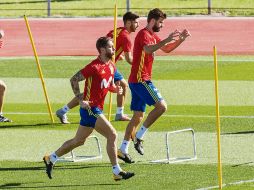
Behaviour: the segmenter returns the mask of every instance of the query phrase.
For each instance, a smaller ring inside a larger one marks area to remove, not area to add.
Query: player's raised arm
[[[181,33],[180,31],[180,35],[179,35],[177,40],[172,40],[172,42],[169,42],[169,43],[165,45],[160,48],[163,52],[168,53],[169,53],[175,49],[189,36],[191,36],[188,30],[184,29]],[[173,34],[172,32],[170,35]]]
[[[150,54],[158,50],[159,49],[160,49],[167,44],[171,42],[176,40],[178,37],[179,39],[180,33],[181,35],[180,31],[176,30],[174,32],[170,33],[170,35],[168,37],[161,41],[157,43],[152,45],[148,45],[144,46],[144,50],[145,52]]]

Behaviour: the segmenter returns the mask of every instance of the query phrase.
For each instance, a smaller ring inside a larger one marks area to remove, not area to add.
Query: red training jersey
[[[113,85],[114,81],[115,66],[114,65],[111,60],[106,63],[102,62],[98,57],[82,69],[81,72],[85,79],[84,96],[84,100],[87,101],[91,101],[90,106],[93,107],[99,107],[103,111],[104,101],[108,91],[108,88]]]
[[[157,43],[161,41],[159,37],[154,33],[145,28],[141,30],[140,30],[137,35],[134,42],[133,55],[133,61],[129,78],[129,83],[136,83],[151,80],[152,70],[152,66],[154,59],[154,53],[149,54],[144,51],[144,46],[148,45],[152,45]]]
[[[118,27],[116,31],[117,36],[116,37],[116,43],[115,60],[116,63],[122,52],[131,52],[132,42],[131,44],[130,34],[125,27]],[[112,29],[107,35],[107,37],[113,38],[113,34],[114,32]]]

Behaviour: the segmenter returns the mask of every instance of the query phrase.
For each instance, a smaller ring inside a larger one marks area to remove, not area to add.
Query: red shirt
[[[116,31],[117,36],[116,37],[116,44],[115,63],[118,60],[122,52],[131,52],[132,42],[131,44],[130,33],[123,27],[118,27]],[[107,37],[113,38],[113,32],[115,31],[111,30],[107,35]]]
[[[84,93],[84,100],[87,101],[93,101],[90,104],[91,107],[99,107],[103,111],[104,101],[108,91],[108,89],[114,82],[114,77],[115,67],[111,60],[106,63],[103,62],[98,58],[94,60],[89,64],[82,69],[81,72],[86,80],[85,82]]]
[[[133,55],[133,61],[129,78],[129,83],[136,83],[151,80],[152,70],[152,66],[154,59],[154,53],[150,54],[146,53],[143,48],[144,46],[149,45],[155,44],[161,41],[160,39],[156,34],[151,32],[145,28],[141,30],[140,30],[137,35],[134,42]]]

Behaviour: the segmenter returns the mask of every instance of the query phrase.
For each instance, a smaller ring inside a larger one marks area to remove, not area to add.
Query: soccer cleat
[[[129,121],[132,119],[130,118],[126,115],[120,114],[116,114],[115,117],[115,121]]]
[[[144,155],[144,151],[143,147],[142,143],[143,145],[143,140],[139,139],[135,137],[134,143],[134,147],[137,151],[139,154]]]
[[[46,167],[46,172],[50,180],[51,178],[52,180],[52,173],[54,164],[50,161],[50,157],[47,155],[48,156],[44,156],[43,159],[44,162]]]
[[[61,110],[63,109],[60,109],[56,111],[56,115],[60,120],[62,124],[69,124],[70,122],[69,123],[68,118],[65,112],[63,111]]]
[[[115,181],[119,181],[124,179],[125,180],[130,178],[134,176],[135,174],[131,172],[121,171],[118,175],[114,174],[113,173],[113,178]]]
[[[2,115],[0,115],[0,122],[11,122],[13,121],[7,118]]]
[[[136,161],[133,161],[129,154],[121,153],[123,152],[119,149],[117,153],[118,158],[122,160],[126,163],[133,163]]]

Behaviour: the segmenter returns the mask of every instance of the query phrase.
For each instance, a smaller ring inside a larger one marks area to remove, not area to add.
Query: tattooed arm
[[[70,80],[72,88],[73,91],[75,95],[78,99],[80,106],[85,109],[90,108],[89,102],[90,104],[91,102],[89,101],[84,101],[83,98],[83,93],[80,93],[79,82],[85,80],[85,79],[82,73],[80,72],[82,71],[78,71]]]
[[[72,88],[73,91],[76,97],[78,97],[79,101],[82,101],[83,99],[83,97],[81,93],[80,94],[79,82],[85,80],[84,76],[82,75],[81,71],[78,71],[70,80],[70,81]]]

